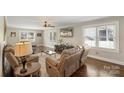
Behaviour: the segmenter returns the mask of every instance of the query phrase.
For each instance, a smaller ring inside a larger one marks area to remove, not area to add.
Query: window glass
[[[118,45],[119,41],[118,43],[117,30],[117,24],[113,23],[114,24],[108,24],[100,26],[91,27],[85,28],[83,33],[84,35],[84,44],[88,45],[92,47],[104,48],[109,49],[114,49],[118,50],[117,47],[118,49]]]
[[[116,47],[116,39],[114,38],[118,37],[116,35],[116,25],[109,25],[107,26],[108,34],[108,43],[109,43],[107,47],[113,49],[117,48]]]
[[[99,37],[98,41],[99,39],[98,44],[98,46],[102,48],[107,48],[114,49],[115,47],[114,40],[114,36],[115,28],[114,30],[115,26],[116,25],[109,25],[102,27],[98,27],[98,31],[99,35],[98,37]]]
[[[96,45],[96,28],[87,28],[85,29],[84,30],[84,42],[87,46],[88,45],[92,47],[95,47]]]

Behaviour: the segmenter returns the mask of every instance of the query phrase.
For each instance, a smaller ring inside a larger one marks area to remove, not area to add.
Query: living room
[[[123,42],[123,31],[124,17],[114,16],[72,16],[74,17],[68,16],[4,16],[6,17],[1,17],[1,24],[3,21],[3,25],[1,25],[1,26],[3,30],[4,28],[2,37],[4,45],[8,46],[12,46],[14,47],[16,46],[18,42],[30,41],[32,48],[33,57],[31,59],[34,57],[34,60],[38,60],[40,67],[40,75],[37,76],[51,76],[47,73],[54,73],[54,71],[50,70],[51,71],[46,71],[47,66],[45,60],[46,60],[48,56],[58,59],[61,58],[62,52],[67,49],[67,50],[73,48],[77,47],[79,48],[90,47],[89,50],[88,54],[86,56],[87,59],[85,61],[86,67],[82,66],[81,68],[80,66],[73,71],[71,73],[69,76],[92,76],[90,77],[99,76],[124,76],[124,72],[120,71],[124,69],[123,64],[124,66],[123,60],[124,62],[123,54],[124,56]],[[1,62],[1,68],[5,68],[1,70],[1,77],[4,72],[4,76],[11,76],[11,63],[7,62],[6,63],[7,59],[5,55],[3,56],[5,57],[0,59],[4,59],[4,62]],[[53,76],[60,76],[58,75],[50,75]],[[4,54],[5,50],[1,55]],[[93,69],[91,71],[91,68],[95,68]],[[98,69],[98,68],[102,68],[103,69]],[[17,76],[19,75],[14,75]]]
[[[64,93],[101,93],[99,92],[108,93],[119,93],[123,92],[124,76],[124,37],[124,23],[123,0],[70,0],[19,0],[1,0],[0,3],[0,91],[4,93],[15,93],[19,92],[32,93],[36,92],[37,93],[52,93],[50,92],[59,93],[57,92]]]

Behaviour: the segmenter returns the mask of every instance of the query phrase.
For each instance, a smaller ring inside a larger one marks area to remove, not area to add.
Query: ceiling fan
[[[48,24],[47,20],[46,22],[45,20],[44,23],[43,27],[56,27],[54,25]]]

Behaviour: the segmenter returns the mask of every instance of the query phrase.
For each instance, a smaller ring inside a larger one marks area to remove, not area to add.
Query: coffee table
[[[47,51],[40,51],[51,56],[54,55],[56,58],[56,55],[57,53],[53,51],[49,50],[45,50]]]
[[[16,77],[17,76],[20,77],[31,76],[35,73],[40,72],[41,64],[37,62],[30,62],[32,63],[28,63],[26,64],[27,68],[27,72],[23,73],[20,73],[21,68],[22,70],[22,65],[21,65],[15,69],[14,73]]]

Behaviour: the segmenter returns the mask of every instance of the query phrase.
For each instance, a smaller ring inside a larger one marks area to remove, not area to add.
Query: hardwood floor
[[[119,65],[103,61],[91,58],[88,58],[88,59],[85,65],[83,66],[75,72],[72,76],[73,77],[123,77],[124,75],[124,66]]]
[[[120,65],[107,62],[96,59],[90,58],[88,58],[87,63],[86,61],[85,65],[80,68],[74,73],[73,74],[71,77],[124,77],[124,66]],[[53,50],[52,48],[44,47],[45,46],[37,48],[37,52],[45,50]]]

